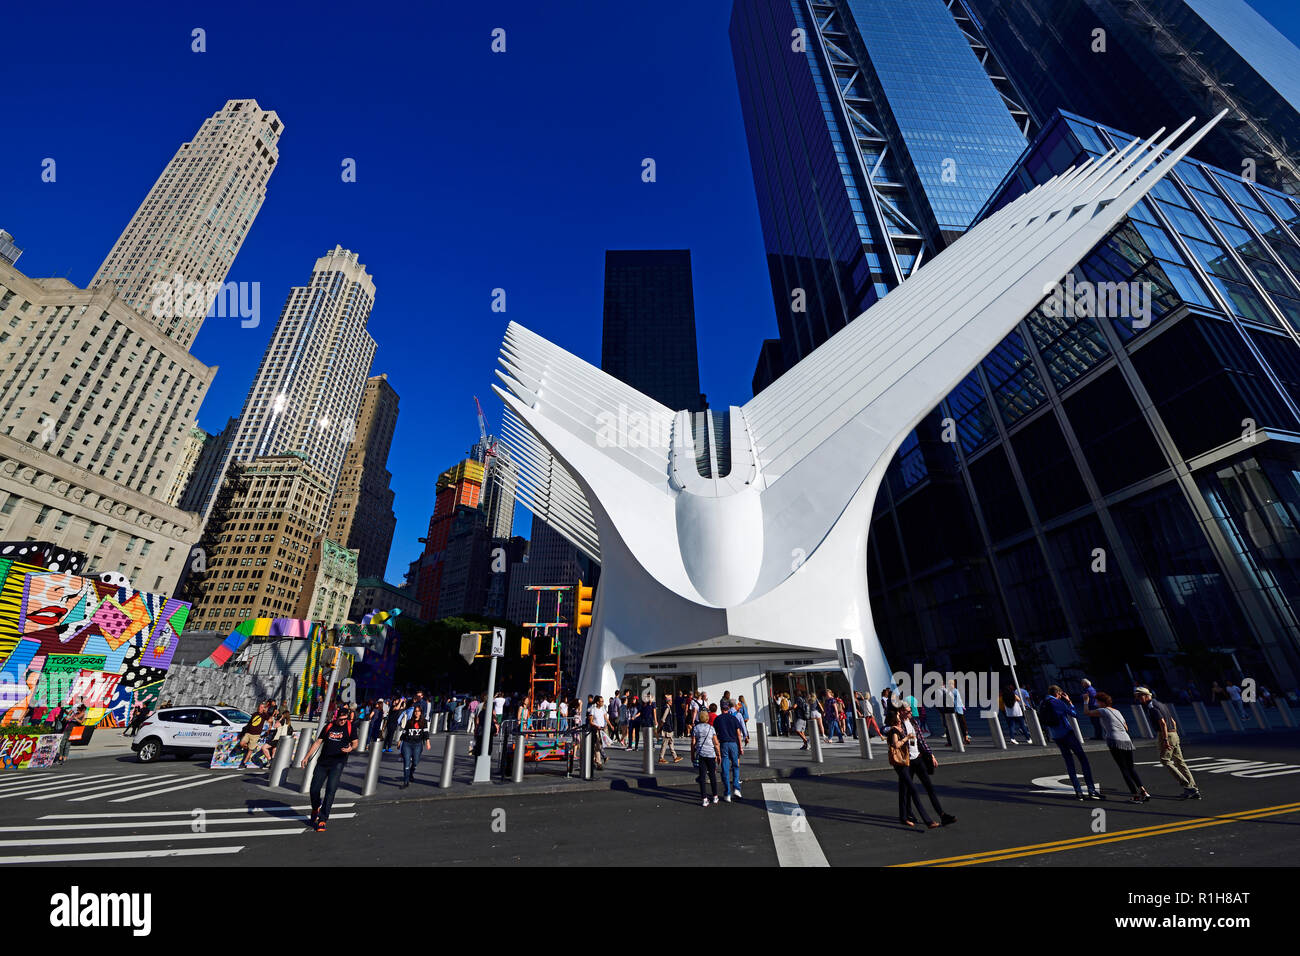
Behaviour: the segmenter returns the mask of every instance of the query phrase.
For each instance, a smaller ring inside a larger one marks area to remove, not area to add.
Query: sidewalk
[[[468,755],[469,737],[456,733],[456,764],[450,789],[438,788],[446,734],[435,735],[432,750],[424,754],[411,788],[398,790],[403,771],[399,752],[382,756],[378,787],[371,800],[389,801],[462,799],[492,796],[591,792],[598,791],[667,788],[694,789],[697,785],[687,740],[677,737],[676,746],[682,762],[657,764],[658,740],[654,776],[644,774],[642,751],[628,751],[617,745],[608,748],[606,766],[590,781],[564,775],[566,763],[527,763],[522,784],[500,777],[500,751],[493,747],[491,783],[472,785],[474,762]],[[797,738],[776,738],[770,744],[770,768],[758,767],[757,741],[753,737],[741,760],[742,788],[761,782],[841,774],[890,772],[884,746],[874,746],[872,760],[861,759],[857,740],[823,745],[824,763],[813,763],[810,752],[801,750]],[[942,768],[961,764],[1059,755],[1056,747],[1023,744],[1000,751],[989,738],[974,737],[965,754],[953,751],[939,734],[929,740]],[[351,757],[340,785],[340,792],[353,796],[362,793],[369,753]],[[263,794],[286,797],[299,791],[304,771],[296,768],[286,774],[285,784],[272,791],[265,787],[265,772],[249,782],[260,782]],[[1189,747],[1200,749],[1215,741],[1227,743],[1247,735],[1188,734],[1184,738]],[[1138,750],[1154,760],[1154,740],[1138,739]],[[1105,744],[1088,739],[1083,746],[1088,753],[1105,753]],[[1285,729],[1249,732],[1250,737],[1287,733]]]

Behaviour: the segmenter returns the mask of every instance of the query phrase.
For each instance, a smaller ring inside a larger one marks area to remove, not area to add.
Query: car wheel
[[[151,763],[157,761],[162,754],[162,748],[161,741],[155,737],[150,737],[141,743],[136,753],[138,761],[142,763]]]

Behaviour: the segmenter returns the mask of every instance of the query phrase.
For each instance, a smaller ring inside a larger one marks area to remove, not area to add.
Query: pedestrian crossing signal
[[[531,649],[531,641],[529,638],[525,637],[521,639],[521,656],[525,657],[529,656]]]
[[[594,587],[584,586],[579,579],[577,587],[575,615],[575,632],[579,633],[591,625],[594,602]]]

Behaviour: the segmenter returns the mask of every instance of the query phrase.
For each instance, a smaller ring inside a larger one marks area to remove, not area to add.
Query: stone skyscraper
[[[386,373],[367,379],[355,430],[355,437],[348,448],[331,505],[326,535],[344,546],[358,551],[357,572],[361,578],[384,578],[396,522],[393,506],[394,494],[390,487],[391,475],[386,466],[398,415],[398,396],[389,383]]]
[[[278,140],[283,128],[276,112],[262,110],[255,100],[231,100],[201,126],[193,140],[182,144],[145,198],[89,284],[91,288],[111,287],[136,312],[158,325],[166,335],[188,349],[195,338],[218,287],[223,282],[266,196],[266,183],[278,160]],[[194,283],[201,290],[193,304],[175,302],[156,310],[157,286],[177,283]]]
[[[246,463],[263,456],[300,453],[326,484],[326,506],[320,513],[316,531],[324,531],[328,505],[334,495],[346,451],[356,435],[356,422],[377,344],[366,328],[375,294],[375,285],[356,254],[338,246],[316,261],[309,283],[291,290],[243,406],[226,461]]]

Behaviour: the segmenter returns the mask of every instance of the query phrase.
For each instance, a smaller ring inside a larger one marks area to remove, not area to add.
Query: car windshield
[[[233,723],[247,723],[251,718],[250,714],[234,708],[217,708],[218,712]]]

